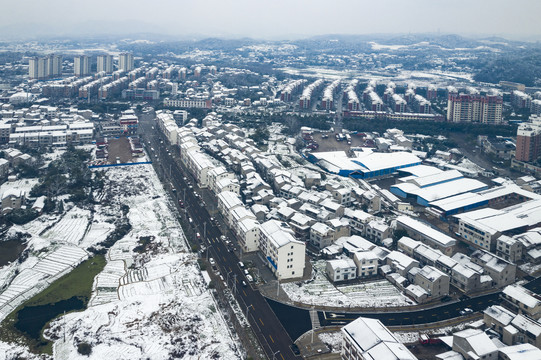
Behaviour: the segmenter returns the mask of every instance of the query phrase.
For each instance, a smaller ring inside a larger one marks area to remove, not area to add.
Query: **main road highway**
[[[147,148],[158,171],[162,173],[166,186],[176,190],[172,193],[178,205],[178,200],[183,200],[186,213],[200,234],[201,240],[206,249],[204,255],[214,259],[218,268],[232,291],[261,345],[269,359],[298,359],[299,357],[294,354],[291,347],[293,341],[268,303],[258,290],[253,288],[239,265],[239,260],[231,248],[221,239],[222,233],[219,227],[212,220],[200,195],[194,190],[196,187],[193,181],[189,181],[190,175],[184,172],[178,156],[169,150],[164,140],[156,129],[157,125],[151,116],[143,115],[140,119],[140,133],[147,143]]]

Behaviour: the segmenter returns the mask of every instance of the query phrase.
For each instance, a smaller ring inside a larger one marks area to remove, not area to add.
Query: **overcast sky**
[[[3,2],[0,13],[0,27],[32,31],[35,25],[44,25],[45,32],[67,34],[74,32],[122,33],[147,32],[170,34],[197,34],[208,36],[270,38],[274,39],[327,34],[416,33],[420,32],[493,35],[514,37],[523,36],[541,35],[541,0],[454,0],[450,1],[432,0],[266,0],[89,0],[20,0]]]

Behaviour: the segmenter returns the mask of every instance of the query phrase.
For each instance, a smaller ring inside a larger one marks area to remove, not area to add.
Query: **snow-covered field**
[[[11,232],[23,232],[30,235],[28,242],[28,258],[20,264],[14,262],[0,269],[0,285],[6,285],[6,289],[0,293],[0,319],[4,318],[12,308],[47,286],[52,280],[65,273],[89,255],[86,249],[103,241],[114,228],[114,222],[122,217],[121,205],[130,207],[127,216],[132,227],[130,232],[108,250],[106,268],[94,279],[93,294],[87,310],[68,314],[54,321],[45,335],[55,341],[53,346],[55,359],[166,359],[173,358],[196,359],[241,359],[243,352],[236,337],[230,334],[229,329],[204,282],[194,254],[189,251],[181,228],[167,200],[167,195],[150,164],[97,170],[105,172],[106,184],[102,193],[93,194],[101,202],[92,210],[78,208],[67,202],[65,214],[57,217],[43,216],[24,226],[11,228]],[[19,345],[0,343],[0,359],[14,358],[18,355],[38,359]],[[152,240],[144,254],[133,251],[142,236],[150,236]],[[84,341],[93,347],[90,357],[79,355],[76,345]],[[1,311],[2,304],[10,304],[5,312]]]
[[[344,285],[336,286],[331,283],[325,275],[325,261],[319,261],[313,264],[315,275],[312,280],[303,282],[284,283],[282,287],[292,301],[322,306],[345,307],[392,307],[410,305],[414,304],[414,302],[401,293],[396,287],[386,280],[382,280],[352,285]]]

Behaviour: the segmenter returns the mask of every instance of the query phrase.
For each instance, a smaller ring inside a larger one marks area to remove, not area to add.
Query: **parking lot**
[[[115,164],[117,161],[117,156],[121,164],[124,163],[132,162],[132,156],[129,141],[127,137],[122,137],[118,138],[112,138],[108,139],[108,151],[109,153],[108,160],[110,164]]]
[[[320,147],[312,152],[342,151],[348,151],[352,147],[359,147],[365,145],[365,142],[363,137],[352,134],[351,137],[351,145],[345,140],[337,141],[335,137],[335,133],[320,133],[312,135],[313,139]]]

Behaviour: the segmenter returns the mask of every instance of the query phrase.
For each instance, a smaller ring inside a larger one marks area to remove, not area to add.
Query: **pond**
[[[15,326],[18,330],[27,334],[31,337],[40,342],[40,333],[43,327],[51,320],[55,318],[59,315],[74,310],[84,310],[85,304],[83,300],[75,296],[66,300],[62,300],[52,304],[33,306],[27,306],[18,312],[18,318],[15,324]]]
[[[13,261],[17,260],[22,252],[23,252],[27,245],[26,243],[20,240],[9,240],[5,241],[0,241],[0,267],[8,264]]]

